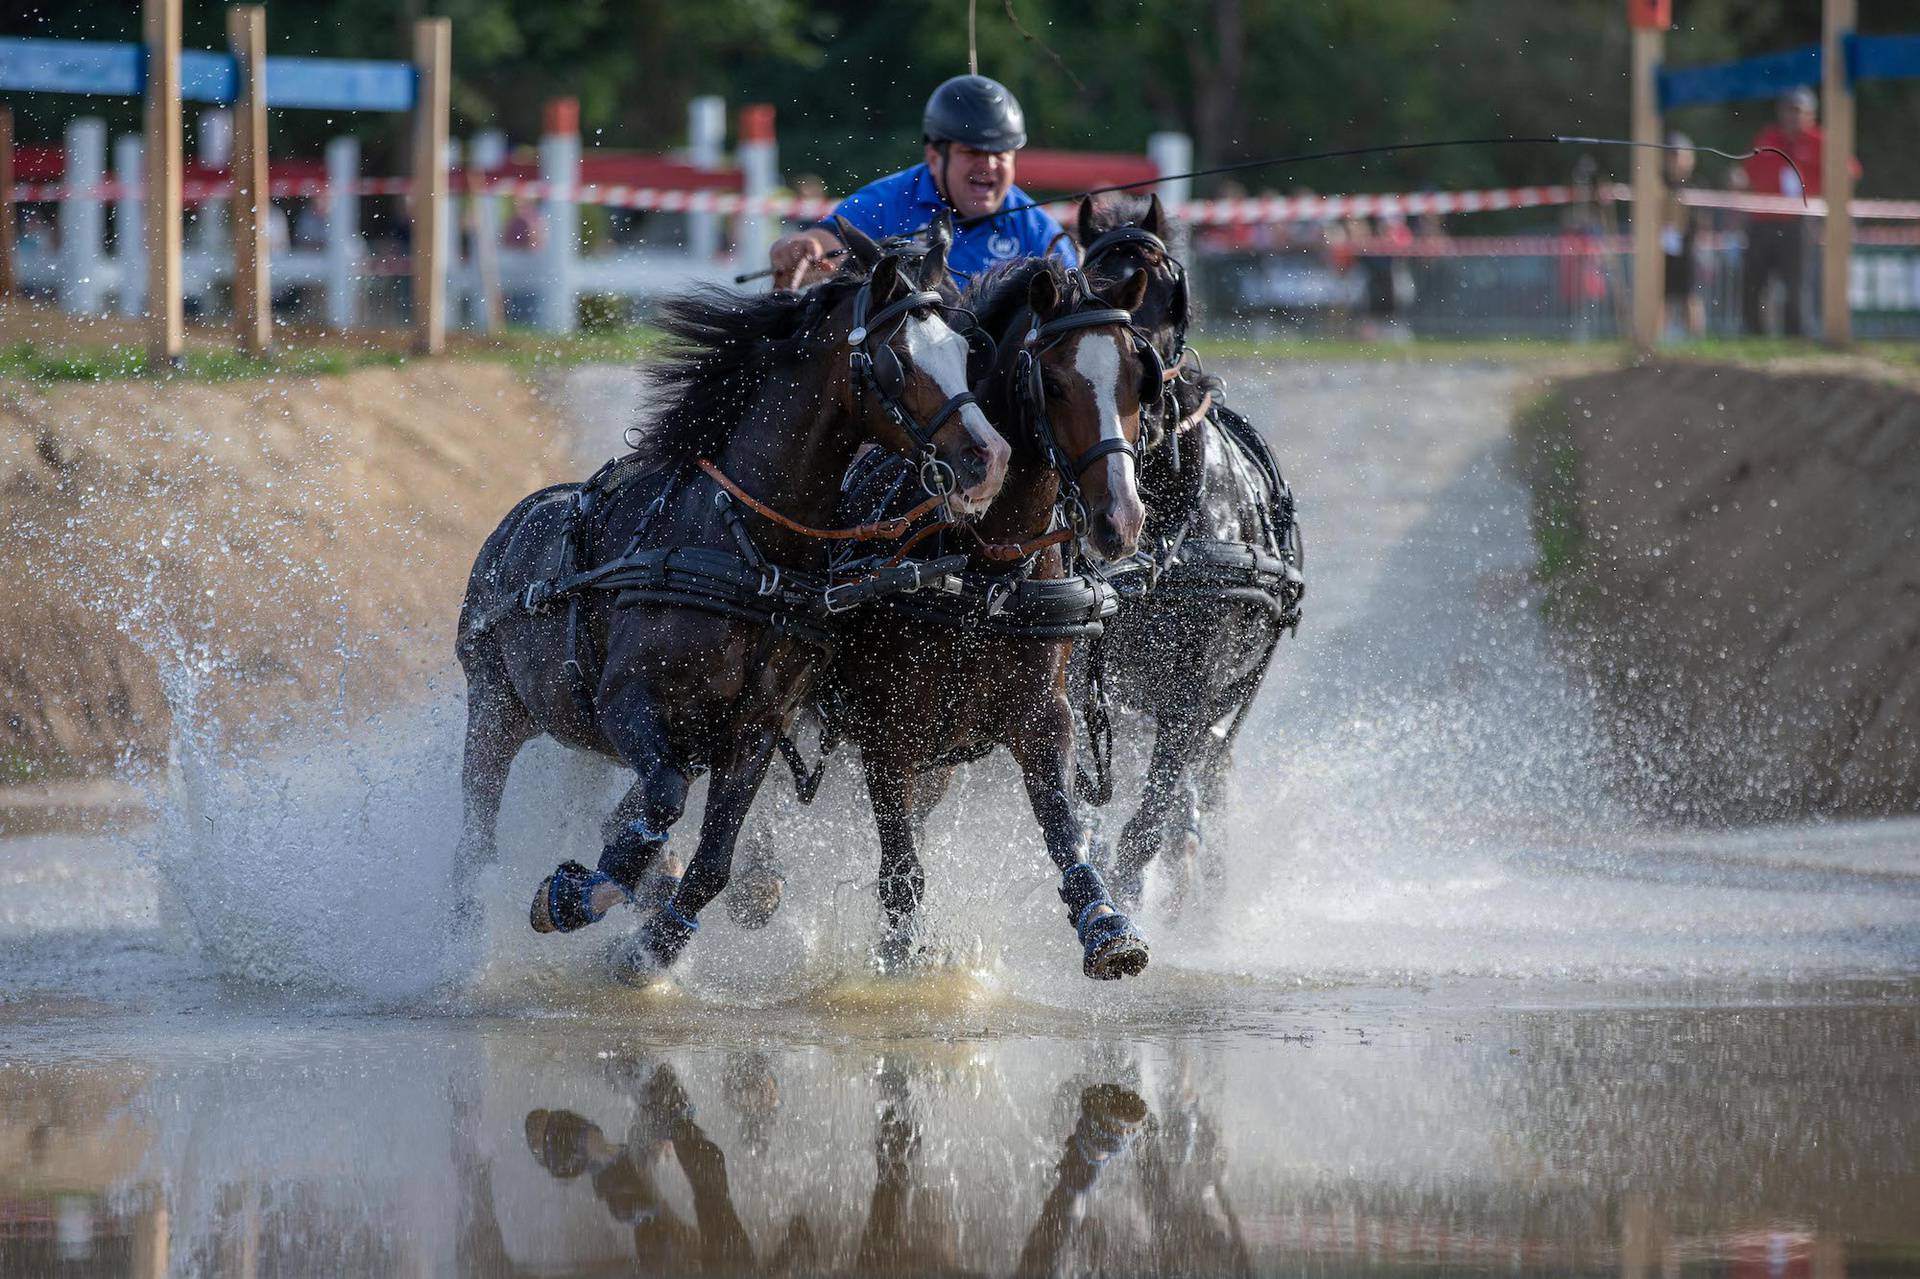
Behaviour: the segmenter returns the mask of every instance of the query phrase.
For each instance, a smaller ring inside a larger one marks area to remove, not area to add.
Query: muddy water
[[[1706,835],[1662,832],[1607,799],[1608,756],[1589,699],[1556,665],[1528,592],[1525,499],[1504,468],[1504,416],[1518,378],[1498,368],[1236,370],[1242,401],[1258,403],[1302,496],[1310,540],[1309,624],[1285,646],[1246,743],[1234,802],[1209,829],[1210,901],[1180,914],[1149,900],[1153,967],[1124,986],[1084,982],[1033,831],[1003,765],[978,767],[933,822],[928,970],[894,982],[871,978],[873,835],[850,770],[836,771],[811,812],[771,794],[757,819],[781,849],[794,888],[773,928],[745,935],[715,909],[673,984],[634,993],[603,980],[604,935],[535,939],[523,924],[527,891],[557,856],[585,855],[619,780],[597,764],[534,748],[515,772],[484,939],[450,948],[439,937],[461,709],[451,695],[376,725],[326,725],[271,759],[232,760],[184,731],[156,826],[121,840],[44,838],[0,844],[0,1274],[1044,1273],[1209,1274],[1423,1271],[1815,1274],[1920,1272],[1920,826],[1906,821]],[[624,424],[623,384],[607,375],[574,385],[589,416]],[[194,672],[173,670],[171,687],[190,703]]]

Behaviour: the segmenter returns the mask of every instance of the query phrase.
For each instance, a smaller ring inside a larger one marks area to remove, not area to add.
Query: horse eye
[[[1043,377],[1043,385],[1045,394],[1050,398],[1056,399],[1063,398],[1066,392],[1063,384],[1054,375],[1048,374]]]

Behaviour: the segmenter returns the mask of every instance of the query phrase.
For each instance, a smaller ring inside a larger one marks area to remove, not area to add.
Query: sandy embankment
[[[524,492],[572,473],[568,433],[551,410],[511,368],[482,362],[430,361],[322,378],[213,384],[140,380],[0,392],[0,574],[9,586],[0,617],[0,780],[106,777],[165,757],[170,704],[161,683],[184,667],[203,671],[197,706],[230,733],[269,733],[322,707],[359,715],[422,692],[428,679],[451,670],[454,619],[473,552],[507,508]]]
[[[1915,811],[1920,803],[1920,391],[1855,371],[1776,372],[1699,363],[1600,373],[1561,381],[1524,429],[1531,451],[1555,606],[1610,709],[1623,772],[1641,799],[1677,817],[1712,821]]]

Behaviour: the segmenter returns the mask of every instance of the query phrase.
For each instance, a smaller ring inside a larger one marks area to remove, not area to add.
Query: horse
[[[1118,576],[1120,607],[1084,667],[1121,706],[1151,717],[1156,728],[1140,806],[1126,823],[1112,855],[1113,895],[1123,906],[1139,902],[1146,867],[1163,851],[1178,855],[1173,902],[1184,903],[1200,863],[1203,815],[1217,808],[1234,744],[1283,636],[1298,628],[1305,560],[1293,495],[1265,442],[1247,420],[1226,406],[1222,382],[1202,370],[1185,340],[1193,309],[1184,267],[1167,247],[1168,223],[1157,195],[1138,210],[1083,201],[1075,223],[1085,271],[1095,290],[1131,296],[1145,284],[1145,297],[1135,317],[1151,337],[1168,373],[1168,395],[1149,417],[1149,445],[1140,456],[1140,487],[1149,512],[1138,572]],[[1101,711],[1090,730],[1111,732]]]
[[[984,512],[1004,483],[1010,451],[966,386],[969,339],[951,326],[943,234],[918,266],[841,223],[849,261],[835,277],[804,292],[749,296],[710,289],[666,303],[659,322],[674,345],[649,378],[665,397],[650,426],[629,433],[631,451],[583,484],[559,484],[523,498],[482,546],[468,583],[456,648],[468,682],[463,834],[455,862],[456,919],[474,914],[473,876],[492,859],[500,798],[514,754],[537,734],[623,761],[637,777],[609,820],[597,869],[568,861],[539,884],[529,914],[536,932],[576,931],[625,901],[652,912],[615,958],[615,974],[637,979],[671,966],[696,931],[700,910],[726,886],[738,831],[778,740],[809,690],[831,641],[826,547],[898,533],[896,525],[830,530],[842,476],[858,450],[871,443],[908,456],[928,496],[920,508],[967,520]],[[712,774],[698,844],[682,875],[661,854],[699,772]],[[917,586],[917,568],[895,565],[893,587]],[[887,580],[872,573],[858,585],[870,591]]]
[[[829,738],[857,742],[881,845],[879,893],[887,924],[878,953],[882,969],[897,969],[912,957],[914,917],[926,884],[916,847],[929,812],[941,798],[956,767],[1004,745],[1016,760],[1050,857],[1061,873],[1059,893],[1083,949],[1083,973],[1102,981],[1134,975],[1148,964],[1148,945],[1112,903],[1099,870],[1087,861],[1085,832],[1073,809],[1074,723],[1066,692],[1069,659],[1076,638],[1096,633],[1115,607],[1111,590],[1099,577],[1070,571],[1082,546],[1103,560],[1132,554],[1145,519],[1134,476],[1142,399],[1159,394],[1163,374],[1149,342],[1134,330],[1127,297],[1111,304],[1093,298],[1078,275],[1051,259],[1028,259],[994,269],[976,281],[961,298],[997,346],[978,393],[1014,447],[1005,485],[991,510],[963,534],[930,526],[915,538],[936,534],[968,549],[968,564],[939,590],[890,597],[867,607],[845,634],[821,684],[818,707]],[[880,511],[893,509],[904,468],[889,460],[850,477],[850,505],[878,497]]]

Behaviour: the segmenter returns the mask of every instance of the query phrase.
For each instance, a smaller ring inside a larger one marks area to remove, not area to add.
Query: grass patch
[[[1535,579],[1550,586],[1572,577],[1581,565],[1585,538],[1579,510],[1579,458],[1566,402],[1558,392],[1548,392],[1521,410],[1515,420],[1515,432],[1521,448],[1525,472],[1532,499],[1532,526],[1536,547]]]
[[[403,354],[376,349],[296,348],[256,358],[236,351],[190,350],[179,367],[165,371],[164,376],[215,383],[279,376],[291,377],[336,375],[367,366],[392,366],[405,362]],[[22,342],[0,348],[0,376],[36,383],[112,381],[145,376],[154,370],[143,347],[117,344],[98,347],[54,348],[35,342]]]
[[[1610,342],[1577,342],[1535,338],[1441,339],[1388,342],[1336,337],[1256,336],[1228,333],[1210,334],[1196,333],[1192,343],[1205,359],[1276,362],[1307,361],[1390,362],[1473,362],[1579,364],[1600,367],[1618,365],[1628,356],[1625,344]]]

